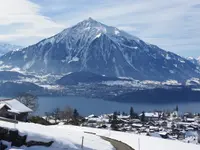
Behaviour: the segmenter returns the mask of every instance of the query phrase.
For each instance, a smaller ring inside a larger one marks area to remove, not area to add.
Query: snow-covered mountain
[[[20,46],[14,45],[13,45],[5,43],[1,43],[0,41],[0,56],[1,56],[10,51],[18,50],[23,47]]]
[[[200,77],[200,70],[198,66],[188,60],[170,52],[165,51],[154,45],[149,44],[136,37],[131,35],[114,27],[108,26],[89,18],[89,19],[83,21],[72,27],[66,29],[52,37],[43,40],[36,44],[23,49],[19,51],[13,51],[6,54],[0,58],[0,65],[7,68],[20,68],[24,70],[36,72],[64,74],[69,72],[84,71],[89,71],[98,74],[103,74],[107,76],[130,77],[141,80],[164,80],[173,79],[181,81],[193,77]]]
[[[187,59],[196,65],[200,65],[200,57],[196,58],[192,57],[188,57]]]

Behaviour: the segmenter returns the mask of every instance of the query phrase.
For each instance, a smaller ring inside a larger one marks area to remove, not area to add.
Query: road
[[[126,144],[120,141],[119,141],[105,137],[101,136],[101,138],[109,142],[113,145],[113,148],[114,146],[116,150],[135,150]]]

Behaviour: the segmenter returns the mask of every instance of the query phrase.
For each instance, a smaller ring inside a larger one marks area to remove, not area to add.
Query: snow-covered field
[[[136,150],[200,150],[200,145],[191,144],[185,143],[179,141],[171,140],[167,140],[159,138],[146,136],[129,133],[119,132],[101,129],[90,128],[86,127],[79,127],[67,125],[68,126],[65,125],[61,126],[55,126],[55,128],[63,129],[64,132],[64,130],[79,131],[84,131],[96,133],[98,135],[109,137],[123,142],[127,144]]]
[[[84,150],[114,150],[113,146],[108,142],[95,135],[87,134],[85,133],[81,130],[72,130],[69,128],[65,129],[59,128],[55,126],[45,126],[37,124],[29,123],[23,123],[19,122],[15,127],[13,123],[3,122],[5,121],[0,121],[0,125],[1,127],[5,127],[11,129],[17,128],[23,136],[24,134],[28,135],[28,141],[30,140],[48,142],[52,140],[55,141],[53,145],[49,148],[39,147],[29,147],[31,148],[23,147],[18,149],[16,148],[10,148],[10,150],[47,150],[45,149],[52,150],[77,150],[81,149],[82,136],[83,137],[84,135]]]
[[[98,129],[85,127],[81,127],[69,125],[64,125],[46,126],[30,123],[23,123],[19,122],[15,127],[13,123],[9,123],[0,121],[0,127],[6,127],[11,129],[16,128],[20,131],[21,134],[28,134],[28,140],[42,141],[46,141],[55,140],[54,144],[49,148],[37,147],[33,147],[29,148],[23,147],[19,150],[46,150],[44,149],[53,150],[65,150],[63,149],[76,150],[81,149],[81,143],[83,135],[84,137],[84,150],[114,150],[113,146],[108,142],[100,138],[98,135],[107,137],[121,141],[129,145],[136,150],[178,150],[176,149],[185,150],[200,150],[200,146],[199,145],[184,143],[179,141],[171,140],[166,140],[158,138],[145,136],[141,135],[137,135],[132,133],[128,133],[112,131],[103,129]],[[96,135],[84,133],[87,132],[96,133]],[[10,148],[10,150],[18,150],[20,149],[14,148]]]

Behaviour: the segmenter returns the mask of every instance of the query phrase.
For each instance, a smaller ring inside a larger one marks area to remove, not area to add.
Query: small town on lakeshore
[[[174,140],[179,140],[183,142],[196,144],[200,144],[200,114],[195,114],[188,112],[186,112],[180,115],[178,109],[177,105],[173,111],[155,111],[138,113],[134,112],[133,106],[131,107],[129,113],[116,111],[112,113],[108,114],[104,114],[97,116],[93,114],[86,117],[80,117],[79,121],[73,123],[73,116],[69,119],[62,117],[65,109],[62,111],[60,111],[60,115],[51,115],[51,113],[46,113],[47,116],[43,116],[42,118],[53,124],[75,124],[84,127],[89,127],[108,130],[112,130],[137,134],[151,136],[159,138]],[[66,111],[69,113],[70,107],[66,107]],[[57,113],[59,112],[57,109]]]
[[[79,113],[77,109],[74,109],[69,106],[64,107],[62,110],[58,108],[53,109],[52,112],[46,112],[44,116],[39,116],[35,115],[32,112],[37,110],[38,106],[37,102],[34,96],[30,94],[26,94],[16,99],[4,99],[0,100],[0,120],[6,120],[5,118],[18,121],[17,120],[25,122],[31,122],[39,124],[51,126],[52,125],[74,125],[78,126],[102,129],[110,131],[111,130],[142,135],[171,140],[178,140],[187,143],[200,144],[200,114],[197,113],[195,114],[189,112],[181,113],[180,114],[178,105],[173,108],[172,107],[172,111],[157,111],[145,112],[137,113],[134,111],[134,107],[130,107],[130,110],[127,110],[127,112],[122,112],[116,111],[112,113],[108,114],[104,114],[97,116],[93,114],[88,116],[84,117]],[[31,109],[21,103],[24,103],[25,97],[34,100],[31,104],[26,104],[33,109]]]

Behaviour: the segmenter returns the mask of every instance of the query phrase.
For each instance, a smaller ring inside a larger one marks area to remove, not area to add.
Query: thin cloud
[[[0,4],[0,27],[4,25],[4,28],[0,28],[0,32],[1,34],[3,29],[5,31],[8,30],[8,34],[4,33],[0,35],[0,40],[3,41],[13,41],[13,38],[17,39],[17,38],[21,39],[21,37],[31,38],[32,36],[35,37],[35,36],[40,37],[49,36],[55,32],[53,31],[57,31],[64,27],[60,25],[53,21],[48,17],[40,15],[40,11],[41,7],[38,5],[27,0],[7,0],[5,1],[1,1]],[[51,28],[52,30],[51,31],[53,32],[45,33],[46,28]],[[24,45],[24,41],[21,41],[22,45]],[[9,30],[12,30],[12,33],[9,32]],[[14,28],[15,30],[12,29]],[[26,43],[29,44],[31,43]]]
[[[177,52],[182,55],[188,55],[191,50],[193,51],[193,55],[200,55],[199,46],[200,48],[200,26],[199,28],[200,20],[200,4],[199,0],[194,0],[190,1],[186,0],[172,0],[168,1],[152,0],[145,1],[137,0],[103,0],[99,1],[83,0],[39,0],[30,0],[32,1],[24,0],[9,0],[2,2],[2,4],[6,2],[7,7],[10,7],[9,2],[15,3],[12,8],[4,9],[4,15],[0,15],[0,28],[2,24],[9,24],[8,28],[14,28],[13,24],[20,23],[24,24],[25,27],[21,26],[17,28],[18,30],[14,33],[4,34],[7,40],[15,37],[15,41],[23,43],[24,40],[28,44],[32,44],[38,40],[55,34],[65,28],[75,24],[89,17],[91,17],[108,25],[115,26],[128,32],[150,43],[160,46],[160,47],[169,51]],[[4,39],[3,35],[1,35],[0,40]],[[6,21],[6,15],[10,21]],[[31,28],[27,27],[27,23],[31,26]],[[24,39],[26,36],[30,41]],[[0,4],[0,10],[2,11]],[[17,40],[18,36],[20,40]],[[0,32],[1,34],[1,27]]]

